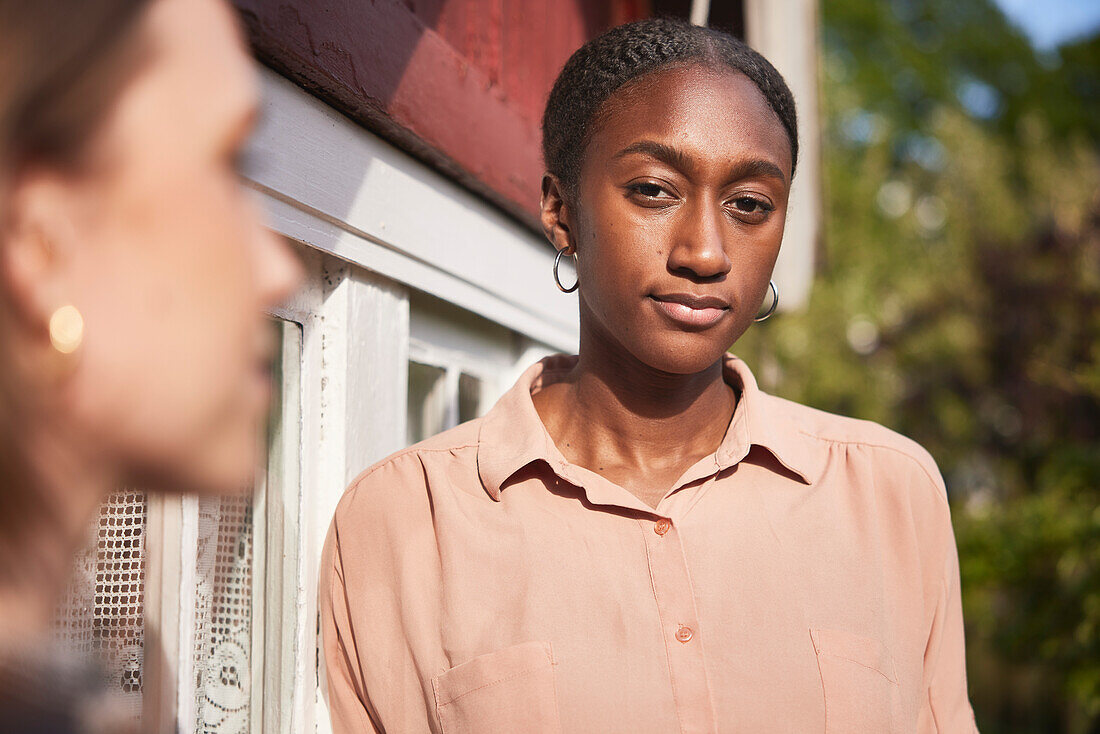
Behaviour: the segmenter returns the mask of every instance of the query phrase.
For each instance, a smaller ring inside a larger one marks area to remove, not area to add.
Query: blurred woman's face
[[[60,239],[71,237],[76,246],[60,249],[57,300],[74,304],[84,317],[85,334],[70,375],[60,384],[58,398],[76,431],[124,470],[123,480],[148,489],[232,492],[250,487],[269,397],[273,331],[263,313],[288,297],[300,276],[299,264],[285,244],[264,228],[235,166],[252,127],[258,103],[257,79],[228,7],[219,0],[154,0],[140,24],[150,50],[141,71],[128,83],[92,144],[92,166],[58,185],[56,216],[65,228],[53,230]]]
[[[756,86],[742,74],[692,65],[655,72],[615,95],[599,118],[586,151],[578,184],[577,205],[568,222],[578,257],[581,327],[591,340],[612,344],[653,368],[675,374],[695,374],[713,365],[750,324],[764,298],[783,235],[793,159],[786,131]]]

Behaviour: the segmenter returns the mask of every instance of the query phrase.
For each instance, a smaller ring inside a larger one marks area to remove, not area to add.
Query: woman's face
[[[743,74],[693,65],[671,68],[644,77],[616,93],[601,110],[584,157],[573,207],[567,200],[560,209],[565,232],[558,230],[555,245],[572,244],[577,252],[582,335],[619,347],[654,369],[676,374],[695,374],[714,364],[750,325],[765,296],[782,237],[792,169],[791,147],[784,128],[755,85]]]
[[[123,468],[123,479],[143,488],[208,492],[237,492],[250,486],[270,391],[269,378],[273,331],[263,313],[286,298],[298,282],[301,267],[286,245],[263,227],[235,165],[253,124],[258,102],[257,79],[228,7],[219,0],[154,0],[140,22],[149,48],[145,67],[126,85],[92,144],[92,165],[80,175],[43,178],[42,186],[52,194],[43,222],[58,256],[50,268],[54,301],[74,304],[84,317],[85,333],[71,372],[57,390],[66,420],[98,453]]]

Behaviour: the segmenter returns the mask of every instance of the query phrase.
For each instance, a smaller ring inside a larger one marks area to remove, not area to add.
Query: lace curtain
[[[76,555],[73,574],[54,621],[55,634],[62,646],[78,656],[94,659],[100,666],[103,687],[114,695],[136,724],[141,714],[142,671],[144,654],[144,603],[146,500],[143,492],[121,491],[111,496],[102,506],[96,522],[90,527],[86,547]]]
[[[193,624],[191,659],[194,675],[180,691],[193,690],[196,719],[191,725],[181,721],[181,731],[208,734],[249,734],[251,722],[252,546],[253,537],[252,498],[247,497],[199,499],[195,578],[195,604],[189,620],[185,614],[180,622]],[[128,717],[136,724],[141,718],[143,685],[146,498],[140,491],[119,491],[101,506],[97,521],[90,527],[87,545],[75,558],[73,576],[53,622],[58,643],[76,655],[94,658],[100,666],[103,687],[114,694],[124,706]],[[164,605],[179,604],[179,598],[164,600]]]
[[[205,734],[247,734],[250,729],[252,604],[252,502],[250,497],[206,498],[200,500],[193,661],[195,671],[196,731]]]

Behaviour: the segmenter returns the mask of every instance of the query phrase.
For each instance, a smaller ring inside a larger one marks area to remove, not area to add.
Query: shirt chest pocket
[[[547,642],[528,642],[479,656],[432,678],[432,684],[440,727],[444,734],[463,734],[469,732],[484,734],[526,732],[561,732],[554,678],[554,663],[551,645]]]
[[[810,629],[811,637],[815,648],[825,696],[825,734],[890,734],[903,731],[901,716],[901,692],[892,656],[880,641],[838,630]]]

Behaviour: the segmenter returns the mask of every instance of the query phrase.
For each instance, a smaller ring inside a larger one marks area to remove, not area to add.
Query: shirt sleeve
[[[961,601],[959,564],[956,543],[948,520],[947,539],[949,544],[944,564],[944,575],[924,659],[927,688],[927,702],[933,731],[937,734],[976,734],[977,729],[967,690],[963,618]]]
[[[381,734],[382,728],[378,726],[361,677],[358,654],[354,645],[354,636],[351,626],[335,521],[330,528],[323,553],[319,589],[323,662],[326,682],[325,688],[333,734]]]

